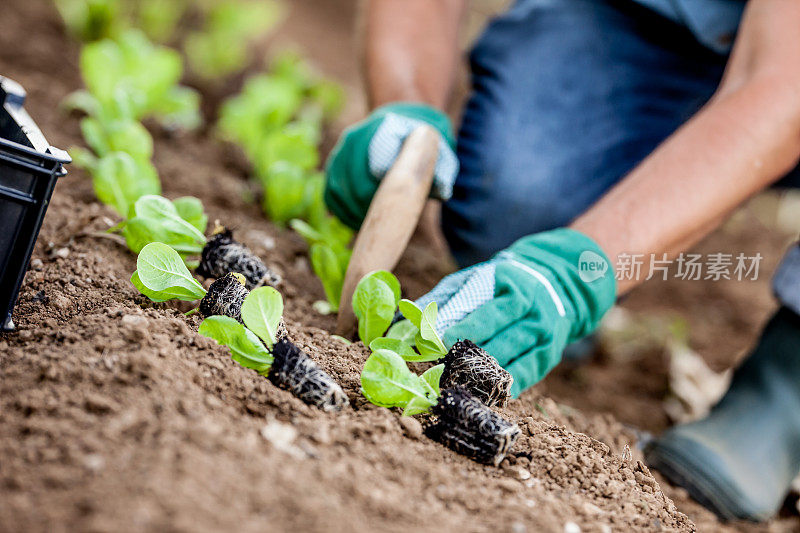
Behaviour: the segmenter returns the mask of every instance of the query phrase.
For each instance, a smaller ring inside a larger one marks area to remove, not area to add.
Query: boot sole
[[[644,450],[646,463],[663,474],[672,483],[682,487],[699,503],[713,512],[720,518],[727,521],[739,519],[744,519],[757,522],[767,520],[774,513],[774,509],[768,510],[758,509],[744,500],[743,496],[728,479],[723,477],[726,467],[721,465],[718,456],[693,440],[670,435],[665,439],[652,441]]]

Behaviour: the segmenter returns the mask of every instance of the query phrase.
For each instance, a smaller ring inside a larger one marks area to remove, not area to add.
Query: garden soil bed
[[[623,422],[658,432],[666,423],[661,404],[666,381],[663,361],[616,361],[608,354],[580,367],[564,368],[502,411],[522,428],[522,437],[498,469],[479,465],[421,436],[420,423],[370,405],[359,394],[359,372],[368,352],[359,344],[347,345],[327,335],[334,318],[317,315],[310,304],[324,296],[308,265],[302,239],[265,221],[257,205],[244,201],[250,194],[240,157],[210,133],[170,134],[152,127],[156,142],[155,161],[167,196],[197,195],[210,213],[235,229],[237,236],[283,276],[287,323],[291,337],[343,386],[353,406],[338,414],[323,414],[233,362],[224,349],[196,333],[200,318],[181,315],[187,308],[147,302],[128,282],[136,258],[115,242],[88,235],[108,227],[113,214],[95,201],[88,178],[75,168],[58,183],[14,314],[19,331],[0,336],[0,531],[366,531],[563,531],[571,521],[585,531],[677,530],[755,530],[747,524],[724,526],[679,491],[656,479],[641,462],[633,431],[609,413],[617,413]],[[0,73],[22,83],[29,93],[28,108],[53,145],[64,148],[81,143],[76,119],[59,113],[58,102],[79,85],[76,44],[68,39],[49,1],[6,0],[0,20]],[[730,365],[738,345],[750,342],[773,304],[763,293],[750,313],[728,303],[766,290],[753,285],[744,296],[722,286],[711,293],[694,287],[655,285],[634,296],[628,305],[640,310],[686,309],[693,321],[693,341],[718,369]],[[295,10],[279,40],[313,41],[307,52],[329,72],[358,87],[351,37],[353,2],[291,1]],[[410,297],[424,292],[446,269],[417,247],[417,257],[406,260],[399,272]],[[792,516],[773,522],[771,530],[792,530],[799,522]],[[726,305],[724,311],[712,306],[709,295]],[[345,118],[358,116],[357,98]],[[776,251],[786,239],[776,237],[770,250]],[[763,245],[751,230],[743,237]],[[711,350],[723,346],[725,353],[715,358]]]

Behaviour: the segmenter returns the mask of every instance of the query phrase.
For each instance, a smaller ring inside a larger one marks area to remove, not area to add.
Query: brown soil
[[[217,217],[236,229],[237,236],[283,275],[289,334],[345,388],[353,406],[339,414],[323,414],[232,362],[225,350],[196,333],[199,318],[182,316],[183,306],[148,303],[128,283],[136,258],[112,241],[86,235],[107,227],[113,213],[95,202],[87,176],[75,168],[56,188],[16,310],[17,333],[0,336],[0,531],[215,531],[219,530],[376,531],[562,531],[572,521],[586,531],[673,530],[755,530],[748,525],[725,527],[679,491],[656,480],[641,462],[633,433],[619,421],[658,431],[667,423],[661,405],[666,377],[659,360],[616,361],[609,354],[579,369],[562,369],[502,411],[524,431],[510,456],[497,468],[480,466],[420,436],[420,423],[366,403],[359,393],[359,372],[367,353],[360,344],[348,346],[328,336],[334,319],[316,314],[310,305],[324,294],[309,269],[303,240],[266,222],[256,205],[243,201],[249,192],[240,155],[208,133],[169,135],[155,126],[156,161],[167,197],[194,194],[202,199],[212,220]],[[2,73],[22,83],[29,91],[28,108],[53,144],[64,148],[81,143],[76,119],[56,112],[60,99],[81,85],[77,69],[77,47],[66,35],[48,1],[7,0],[0,22],[0,62]],[[736,350],[750,342],[772,305],[760,285],[740,295],[736,287],[650,284],[626,304],[641,311],[681,309],[692,319],[693,344],[719,368],[729,365]],[[293,13],[278,41],[307,43],[306,53],[356,89],[353,37],[354,1],[292,0]],[[433,283],[445,268],[416,249],[400,270],[408,295],[417,296]],[[765,243],[749,224],[740,242],[723,235],[725,245]],[[793,517],[772,523],[772,528],[788,531],[799,524]],[[350,118],[358,115],[358,103],[347,110]],[[747,297],[758,294],[757,304],[745,305]]]

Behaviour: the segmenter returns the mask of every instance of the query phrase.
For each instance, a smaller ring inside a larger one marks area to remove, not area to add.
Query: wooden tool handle
[[[378,187],[356,239],[342,289],[337,325],[337,334],[346,336],[355,330],[356,321],[352,308],[352,297],[356,286],[363,276],[372,271],[382,269],[391,271],[396,265],[404,251],[415,229],[431,189],[438,152],[439,133],[430,126],[424,125],[414,130],[407,138],[397,159]]]

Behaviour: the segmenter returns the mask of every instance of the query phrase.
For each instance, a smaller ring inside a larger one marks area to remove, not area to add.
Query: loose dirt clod
[[[520,435],[520,431],[516,424],[510,423],[494,412],[463,388],[443,389],[439,401],[430,411],[438,417],[436,421],[426,428],[425,432],[430,438],[447,446],[455,451],[479,462],[498,466]]]
[[[475,397],[490,407],[498,405],[504,407],[510,396],[510,389],[513,383],[513,378],[510,373],[501,367],[495,358],[470,340],[460,340],[449,350],[444,359],[445,366],[441,378],[441,388],[464,387]]]
[[[305,353],[287,339],[282,339],[274,345],[272,352],[274,361],[267,377],[275,385],[291,392],[297,397],[309,404],[328,412],[339,411],[349,404],[349,400],[340,386]]]
[[[242,244],[233,239],[231,230],[220,226],[209,240],[203,249],[199,266],[196,270],[197,274],[206,278],[221,278],[230,272],[241,273],[245,278],[247,288],[251,290],[262,285],[277,286],[281,281],[281,277],[266,266],[259,257]]]
[[[245,285],[243,275],[231,272],[216,280],[209,288],[206,296],[202,298],[199,308],[200,313],[206,317],[216,315],[228,316],[241,322],[241,308],[244,301],[249,292]]]

